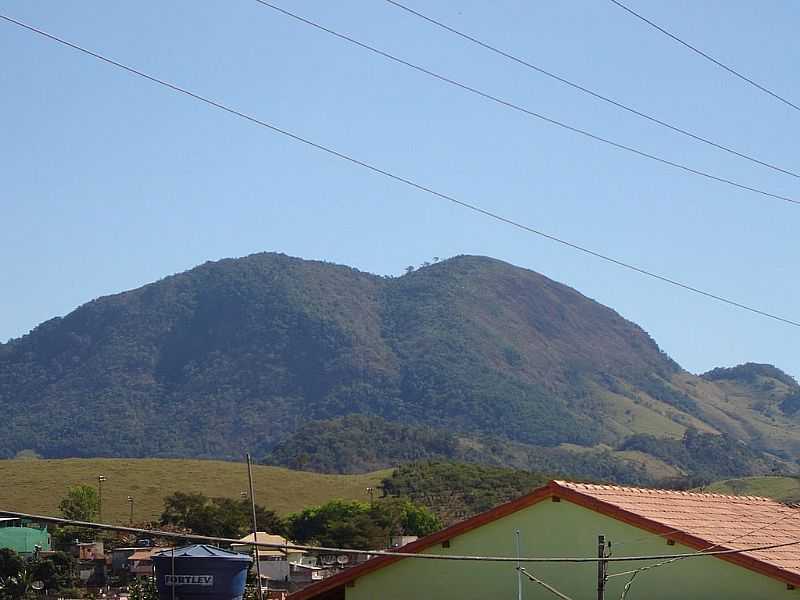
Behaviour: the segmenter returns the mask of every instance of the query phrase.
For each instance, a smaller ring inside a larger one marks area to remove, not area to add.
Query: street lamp
[[[98,507],[98,519],[101,523],[103,519],[102,516],[102,483],[108,479],[103,475],[98,475],[98,496],[99,500]]]
[[[128,495],[127,498],[127,502],[129,503],[130,509],[130,513],[129,522],[132,526],[133,522],[134,506],[134,500],[133,496]]]
[[[375,491],[373,487],[367,487],[365,491],[369,495],[370,499],[370,505],[374,505],[374,491]]]

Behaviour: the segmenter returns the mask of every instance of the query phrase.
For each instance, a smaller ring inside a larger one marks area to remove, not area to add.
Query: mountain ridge
[[[486,436],[526,447],[617,447],[634,434],[655,434],[678,440],[688,429],[725,434],[787,462],[800,443],[794,388],[782,372],[761,369],[755,379],[742,380],[733,369],[699,377],[682,370],[642,328],[575,290],[535,272],[486,257],[458,256],[397,277],[382,277],[340,265],[261,252],[247,257],[210,262],[135,289],[90,301],[65,316],[46,321],[26,335],[0,345],[0,404],[10,416],[10,426],[0,437],[0,457],[29,448],[46,456],[179,456],[231,458],[253,448],[264,454],[309,423],[362,414],[409,426],[430,426],[474,441]]]

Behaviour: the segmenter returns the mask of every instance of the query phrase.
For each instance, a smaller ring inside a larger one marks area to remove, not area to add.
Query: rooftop
[[[768,498],[577,483],[562,481],[552,481],[547,485],[519,498],[413,542],[398,550],[405,553],[419,553],[435,545],[553,497],[557,497],[635,526],[643,530],[678,542],[695,550],[733,550],[791,542],[799,544],[782,548],[725,555],[718,558],[800,587],[800,510]],[[352,580],[402,559],[402,557],[380,556],[290,595],[294,600],[306,600],[343,585]]]
[[[556,481],[555,484],[666,527],[676,532],[695,537],[714,549],[739,549],[800,541],[800,510],[783,504],[773,499],[751,496],[737,496],[706,493],[648,489]],[[742,554],[800,575],[800,545]]]
[[[257,532],[257,541],[260,543],[266,543],[280,545],[290,544],[291,542],[282,536],[265,532]],[[282,550],[274,548],[259,547],[258,553],[260,557],[265,556],[284,556],[288,553],[297,554],[306,554],[305,550]],[[238,540],[243,546],[245,543],[255,541],[252,533]],[[241,544],[232,544],[232,547],[239,547]]]

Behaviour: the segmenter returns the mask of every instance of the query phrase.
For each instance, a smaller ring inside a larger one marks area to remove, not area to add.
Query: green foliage
[[[129,594],[129,600],[159,600],[155,579],[151,577],[142,577],[133,579],[128,586]]]
[[[23,577],[23,573],[25,566],[23,559],[16,554],[12,549],[0,548],[0,600],[16,600],[23,597],[27,590],[27,586]]]
[[[586,386],[566,383],[565,372],[579,362],[590,377],[604,370],[622,377],[627,371],[670,373],[675,367],[644,332],[612,311],[541,275],[484,257],[459,257],[429,265],[397,278],[382,278],[344,267],[272,254],[209,263],[141,288],[90,302],[64,317],[44,322],[28,335],[3,345],[0,354],[0,403],[10,418],[0,435],[0,458],[30,447],[45,457],[124,456],[178,456],[239,458],[245,446],[263,456],[288,434],[307,423],[361,412],[408,426],[430,427],[465,434],[491,434],[522,443],[553,446],[565,441],[591,445],[605,436],[602,420],[573,405],[572,399],[588,392]],[[343,468],[339,459],[324,468]]]
[[[781,401],[780,406],[781,411],[785,414],[789,415],[793,415],[797,414],[800,409],[800,391],[791,394],[787,396]]]
[[[390,422],[380,417],[364,415],[350,415],[339,419],[325,420],[311,423],[274,448],[262,461],[266,463],[286,466],[291,468],[324,472],[347,473],[366,472],[415,460],[435,458],[444,459],[453,457],[458,451],[458,440],[454,434],[424,426],[413,426]]]
[[[443,522],[448,523],[474,515],[525,494],[544,484],[550,479],[544,475],[516,470],[478,465],[440,462],[420,462],[399,467],[382,483],[385,493],[394,497],[406,497],[429,508],[436,513]]]
[[[766,472],[779,469],[778,465],[750,447],[728,436],[697,432],[694,428],[689,428],[682,439],[661,438],[646,434],[639,434],[629,437],[619,448],[625,450],[636,450],[648,453],[680,468],[691,477],[699,477],[707,482],[716,479],[746,475],[756,472]]]
[[[74,575],[76,568],[76,560],[71,554],[64,552],[57,552],[45,558],[36,558],[29,561],[28,568],[30,571],[32,581],[40,581],[44,583],[44,587],[49,591],[56,591],[71,588],[76,582]]]
[[[36,581],[42,581],[46,590],[54,592],[71,587],[74,583],[73,575],[75,567],[75,560],[67,554],[59,552],[48,558],[32,557],[26,561],[12,550],[3,547],[0,551],[0,600],[19,600],[30,597],[37,597],[36,592],[32,589],[31,584]]]
[[[97,490],[94,487],[86,485],[78,485],[70,488],[65,496],[59,504],[59,509],[65,518],[82,521],[93,521],[99,512],[100,502]]]
[[[29,448],[45,457],[88,456],[240,458],[244,447],[274,463],[343,473],[422,459],[476,461],[634,483],[646,480],[641,470],[607,452],[569,453],[559,446],[566,443],[595,448],[617,444],[630,431],[654,430],[631,419],[629,431],[609,403],[613,391],[635,401],[644,394],[703,421],[712,418],[675,380],[685,374],[643,330],[611,310],[569,288],[536,273],[485,257],[463,256],[423,266],[397,278],[383,278],[340,266],[267,253],[209,263],[135,290],[95,300],[63,317],[44,322],[27,335],[0,346],[0,404],[8,418],[0,434],[0,459]],[[789,385],[794,381],[768,365],[746,365],[706,377],[769,378]],[[791,435],[761,436],[764,448],[793,452]],[[683,424],[687,417],[661,405],[654,411]],[[742,431],[764,432],[764,424],[743,418]],[[793,413],[794,403],[787,400],[784,412],[769,417]],[[481,441],[493,439],[491,452]]]
[[[764,377],[776,380],[783,383],[789,387],[795,389],[799,387],[796,380],[781,370],[772,365],[755,363],[750,363],[743,364],[730,368],[720,367],[703,374],[702,377],[710,381],[726,380],[735,381],[748,384],[753,384],[757,383],[760,377]]]
[[[407,499],[383,499],[370,504],[356,501],[333,500],[321,506],[308,508],[300,512],[289,516],[287,523],[288,536],[293,540],[300,543],[310,543],[330,547],[339,547],[361,549],[376,549],[388,546],[391,535],[426,535],[435,531],[441,527],[439,520],[430,510]]]
[[[240,538],[252,531],[252,510],[250,501],[246,499],[216,498],[209,498],[199,493],[190,493],[176,492],[164,499],[164,509],[160,521],[162,525],[171,525],[188,529],[197,534],[202,535],[233,538]],[[274,512],[256,504],[256,519],[259,530],[280,534],[284,529],[284,524],[281,518]]]

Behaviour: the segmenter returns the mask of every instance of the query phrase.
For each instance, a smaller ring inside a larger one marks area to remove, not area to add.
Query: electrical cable
[[[614,4],[626,11],[630,14],[697,54],[738,78],[744,81],[792,108],[796,110],[800,111],[800,106],[781,96],[727,65],[691,44],[635,11],[618,0],[609,0]]]
[[[12,511],[0,510],[0,515],[59,525],[89,528],[189,541],[213,542],[279,549],[301,550],[332,553],[346,553],[373,556],[478,562],[517,563],[567,563],[628,562],[701,558],[711,556],[723,556],[797,546],[800,545],[800,539],[786,542],[737,549],[664,555],[652,555],[608,557],[534,557],[453,555],[404,552],[388,550],[363,550],[348,548],[250,541],[243,542],[239,539],[155,530],[99,523]]]
[[[793,505],[787,505],[791,511],[786,513],[776,520],[765,525],[761,526],[723,542],[713,544],[694,553],[695,554],[701,554],[722,546],[763,531],[791,517],[798,517],[800,514]],[[619,600],[625,600],[635,580],[639,574],[649,570],[676,562],[682,558],[674,557],[661,562],[632,570],[608,575],[607,578],[617,577],[627,575],[631,575],[624,587]]]
[[[549,117],[494,95],[435,72],[355,39],[264,0],[254,0],[258,3],[291,18],[380,56],[490,101],[561,128],[611,146],[701,177],[764,196],[785,201],[800,206],[800,200],[754,187],[670,160],[596,134],[586,130]]]
[[[189,90],[138,70],[0,13],[0,18],[13,24],[90,56],[137,76],[190,97],[194,99],[326,153],[408,186],[492,219],[549,240],[617,266],[682,289],[784,324],[800,328],[800,321],[789,319],[701,289],[596,251],[534,228],[471,203],[462,200],[376,166],[339,151],[301,136]]]
[[[630,113],[676,132],[741,158],[781,173],[800,178],[800,173],[784,168],[739,151],[646,113],[600,93],[543,68],[477,38],[407,6],[395,0],[384,0],[388,3],[406,12],[510,60],[575,89]]]
[[[549,591],[554,595],[564,600],[573,600],[572,598],[561,592],[554,587],[540,579],[534,576],[530,573],[523,567],[517,567],[518,572],[524,574],[528,579],[544,588]]]

